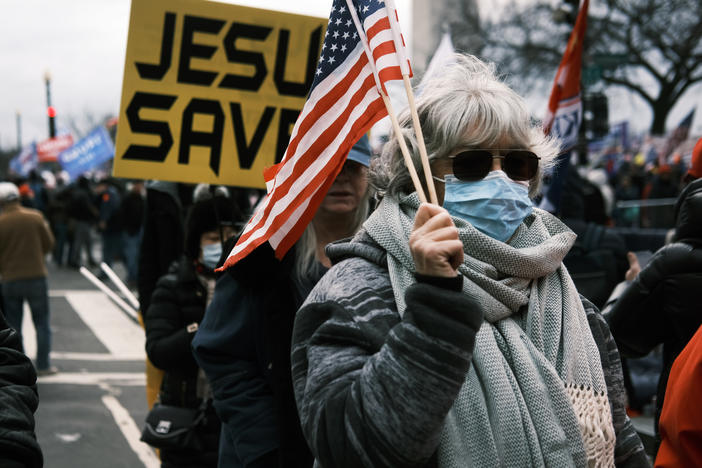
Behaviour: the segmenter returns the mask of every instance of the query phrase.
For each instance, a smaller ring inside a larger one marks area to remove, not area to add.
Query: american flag
[[[269,194],[251,218],[222,269],[232,266],[263,243],[268,242],[280,260],[300,237],[342,167],[352,146],[377,121],[387,114],[379,89],[387,80],[402,79],[402,73],[411,74],[404,47],[394,6],[381,0],[334,0],[314,80],[307,101],[295,124],[287,150],[281,162],[263,172]],[[369,62],[369,53],[373,63]]]

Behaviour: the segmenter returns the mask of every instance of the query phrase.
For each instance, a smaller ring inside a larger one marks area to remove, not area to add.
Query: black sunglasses
[[[531,179],[537,174],[540,157],[530,151],[515,149],[494,149],[493,152],[507,152],[502,155],[494,155],[491,151],[479,149],[467,150],[448,157],[452,159],[453,174],[457,179],[465,181],[474,181],[483,179],[492,169],[492,162],[494,158],[502,159],[502,169],[512,180],[519,181],[526,181]]]

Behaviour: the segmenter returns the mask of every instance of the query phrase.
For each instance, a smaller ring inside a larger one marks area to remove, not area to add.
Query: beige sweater
[[[45,277],[47,273],[45,262],[45,256],[53,248],[54,238],[42,214],[38,210],[25,208],[16,203],[3,206],[0,215],[0,281],[7,281]]]

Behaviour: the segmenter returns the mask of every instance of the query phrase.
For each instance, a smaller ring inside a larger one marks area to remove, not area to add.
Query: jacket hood
[[[676,221],[676,227],[674,241],[679,241],[695,239],[696,240],[702,240],[702,179],[697,179],[686,186],[679,197],[675,207]]]
[[[365,228],[361,228],[353,238],[342,239],[329,244],[325,247],[325,252],[333,264],[338,263],[348,258],[359,257],[381,266],[387,268],[387,252],[375,242],[366,231]]]

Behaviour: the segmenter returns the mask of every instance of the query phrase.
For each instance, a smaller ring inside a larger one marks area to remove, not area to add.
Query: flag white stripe
[[[363,23],[364,30],[367,31],[376,23],[386,17],[386,13],[384,9],[380,8],[370,15],[366,17]]]
[[[393,41],[392,31],[388,29],[375,35],[370,41],[370,46],[371,50],[375,50],[379,46],[384,43]]]
[[[392,68],[400,66],[398,62],[395,54],[389,54],[381,57],[376,61],[376,65],[379,73],[381,73],[384,69],[388,68]]]
[[[294,212],[290,214],[290,216],[286,222],[280,227],[280,229],[271,235],[269,242],[274,249],[276,249],[294,227],[307,209],[312,199],[318,193],[321,186],[310,197],[306,198]]]
[[[350,128],[354,125],[356,121],[367,109],[370,104],[379,97],[375,88],[371,88],[360,102],[353,109],[350,116],[346,121],[344,125],[327,149],[333,148],[333,151],[326,151],[323,153],[332,153],[323,159],[316,159],[305,171],[302,176],[293,183],[291,188],[287,194],[277,201],[271,210],[264,224],[255,231],[243,244],[235,246],[230,255],[230,257],[237,254],[248,244],[259,238],[269,231],[271,223],[282,213],[285,213],[289,205],[308,184],[306,181],[313,177],[326,165],[338,148],[345,140]],[[291,217],[284,225],[294,226],[295,222]],[[284,230],[281,228],[275,235]],[[289,227],[284,235],[288,232],[291,227]],[[261,208],[259,212],[264,211]]]

